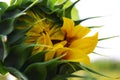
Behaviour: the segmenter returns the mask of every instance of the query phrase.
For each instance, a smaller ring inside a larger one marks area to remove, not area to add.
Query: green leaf
[[[32,48],[34,47],[30,46],[27,46],[23,44],[22,44],[12,47],[11,48],[7,57],[6,57],[4,62],[6,66],[11,66],[16,68],[19,69],[23,66],[26,61],[30,56],[32,52]],[[13,57],[14,57],[14,58],[13,59]]]
[[[47,72],[46,65],[38,63],[33,63],[35,64],[32,64],[29,66],[27,68],[24,73],[25,73],[26,77],[27,76],[29,80],[46,80]]]
[[[13,75],[19,80],[28,80],[25,75],[18,70],[12,67],[5,67],[5,69]]]
[[[109,37],[98,39],[98,41],[100,41],[107,40],[113,38],[118,37],[120,36],[111,36],[113,37]]]

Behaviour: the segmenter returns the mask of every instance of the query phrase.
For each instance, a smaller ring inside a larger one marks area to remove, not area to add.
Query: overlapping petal
[[[69,47],[72,48],[77,48],[81,50],[83,51],[81,52],[88,54],[92,52],[95,48],[97,44],[98,40],[98,34],[97,32],[94,36],[86,37],[72,41],[72,42]]]
[[[86,55],[88,54],[84,54],[82,51],[82,50],[75,48],[68,48],[64,47],[66,48],[61,48],[57,50],[56,55],[57,56],[61,56],[59,55],[65,54],[65,56],[61,59],[66,60],[73,62],[80,62],[85,64],[89,64],[90,62],[90,60],[88,56]]]
[[[90,53],[94,50],[97,44],[98,40],[98,33],[95,34],[95,35],[87,37],[86,36],[90,31],[90,29],[86,27],[79,25],[75,26],[73,21],[70,19],[64,17],[63,20],[63,27],[62,25],[61,29],[55,25],[55,26],[48,23],[48,24],[44,22],[40,24],[36,24],[26,35],[30,38],[32,39],[30,40],[28,39],[29,43],[31,41],[32,43],[32,41],[36,42],[36,45],[47,45],[45,46],[35,46],[34,49],[33,53],[37,53],[45,50],[49,50],[50,51],[45,54],[45,61],[47,61],[53,59],[55,57],[57,57],[63,54],[65,54],[65,56],[61,59],[68,60],[74,62],[81,62],[85,64],[89,64],[90,62],[88,55]],[[34,41],[32,38],[32,37],[36,39]],[[42,28],[41,26],[42,24]],[[39,30],[36,30],[37,29]],[[37,37],[39,38],[36,38]],[[50,47],[47,47],[48,46]]]
[[[71,20],[67,18],[63,17],[63,25],[61,29],[65,36],[66,34],[66,37],[72,37],[73,33],[72,35],[74,27],[74,22]]]
[[[80,25],[74,26],[74,22],[71,20],[67,18],[63,18],[64,23],[61,29],[65,37],[65,41],[67,41],[67,43],[63,45],[64,47],[65,48],[61,48],[57,50],[56,55],[56,56],[60,56],[62,54],[66,54],[66,56],[61,59],[69,60],[73,62],[81,62],[87,64],[91,63],[90,62],[89,57],[87,55],[92,52],[95,48],[97,44],[98,40],[98,33],[95,34],[95,35],[87,37],[86,36],[90,31],[90,29],[86,27],[84,27]]]

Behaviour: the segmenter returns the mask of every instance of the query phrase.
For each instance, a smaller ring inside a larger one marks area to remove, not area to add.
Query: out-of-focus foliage
[[[79,78],[69,79],[72,80],[120,80],[120,74],[119,76],[120,72],[120,61],[108,60],[98,60],[94,62],[93,62],[91,66],[90,64],[90,67],[104,74],[109,76],[110,77],[105,77],[93,74],[86,73],[85,71],[80,71],[75,74],[80,75],[83,74],[81,75],[85,75],[92,78],[77,79]]]

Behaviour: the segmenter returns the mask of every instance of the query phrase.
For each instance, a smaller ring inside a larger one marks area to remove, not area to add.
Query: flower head
[[[84,27],[80,25],[74,26],[74,22],[70,19],[64,17],[63,19],[63,23],[64,22],[62,27],[58,27],[54,26],[53,25],[51,22],[46,22],[46,20],[42,20],[36,19],[38,20],[33,27],[26,35],[28,36],[27,43],[34,43],[37,45],[34,48],[33,53],[35,53],[35,54],[44,50],[48,50],[51,52],[46,53],[45,57],[45,61],[47,61],[54,58],[55,57],[60,56],[60,55],[65,53],[67,55],[62,58],[62,59],[69,60],[75,62],[82,62],[88,64],[90,61],[88,55],[88,54],[92,52],[96,46],[98,41],[98,33],[95,34],[95,35],[88,37],[85,36],[90,32],[90,29],[86,27]],[[54,41],[58,40],[57,41],[57,42]],[[47,46],[44,46],[45,45]]]

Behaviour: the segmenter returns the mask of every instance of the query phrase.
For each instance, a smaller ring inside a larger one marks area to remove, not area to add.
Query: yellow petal
[[[63,17],[63,21],[64,21],[63,25],[61,29],[64,35],[68,36],[66,37],[71,37],[73,33],[74,26],[74,22],[70,19]]]
[[[30,43],[34,44],[38,38],[39,37],[33,36],[31,37],[27,37],[27,40],[26,38],[25,43],[32,44]]]
[[[55,55],[56,50],[64,47],[64,44],[67,42],[65,41],[62,42],[57,44],[55,44],[50,52],[46,53],[45,57],[45,61],[47,61],[53,59]]]
[[[87,54],[81,53],[83,52],[79,49],[71,48],[62,48],[58,50],[56,54],[56,56],[59,56],[63,54],[66,54],[65,57],[64,57],[61,59],[68,60],[74,62],[80,62],[85,64],[89,64],[90,63],[89,56],[88,58]]]
[[[54,55],[55,55],[55,51],[49,51],[49,52],[45,54],[45,61],[47,61],[53,59]]]
[[[61,33],[61,29],[56,26],[54,26],[54,28],[53,26],[49,32],[49,34],[51,38],[51,40],[63,40],[64,38],[64,36],[62,32]]]
[[[32,28],[32,29],[28,31],[26,35],[29,36],[40,36],[40,34],[43,30],[41,26],[40,25],[41,23],[43,22],[40,22],[33,27]],[[40,24],[39,24],[39,23],[40,23]]]
[[[73,36],[75,38],[82,38],[83,37],[90,32],[90,29],[86,27],[80,26],[82,25],[77,25],[76,27],[75,25]]]
[[[55,56],[57,57],[63,55],[61,54],[66,54],[69,50],[69,48],[63,47],[65,48],[60,48],[56,51],[56,55]]]
[[[39,37],[36,43],[36,46],[34,48],[34,53],[40,52],[44,50],[49,50],[49,48],[51,48],[53,45],[49,36],[47,32],[46,34],[43,33],[41,37]],[[47,47],[48,45],[49,47]],[[40,45],[40,46],[39,47],[39,45]],[[42,45],[43,45],[43,46],[42,47]],[[45,45],[46,45],[46,46],[45,47]]]
[[[90,37],[86,37],[81,39],[74,40],[69,47],[72,48],[77,48],[81,50],[82,50],[83,53],[88,54],[92,52],[96,46],[98,41],[98,33],[94,34],[96,35]]]

